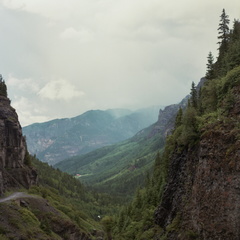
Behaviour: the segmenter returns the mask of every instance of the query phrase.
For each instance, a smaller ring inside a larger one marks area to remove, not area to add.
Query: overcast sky
[[[240,0],[203,0],[199,1],[185,0],[39,0],[0,0],[0,30],[1,34],[0,49],[0,72],[3,76],[7,84],[9,97],[18,114],[21,125],[25,126],[35,122],[43,122],[51,119],[77,116],[90,109],[126,108],[135,109],[155,105],[167,105],[179,102],[189,91],[193,80],[196,84],[201,77],[205,75],[207,56],[210,50],[216,57],[217,51],[217,29],[223,7],[230,18],[232,27],[234,18],[240,19]]]

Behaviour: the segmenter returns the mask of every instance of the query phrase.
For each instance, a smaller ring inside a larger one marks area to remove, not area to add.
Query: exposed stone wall
[[[27,150],[26,141],[22,134],[22,130],[18,120],[17,112],[10,105],[10,100],[4,96],[0,96],[0,195],[2,195],[5,190],[12,187],[23,186],[27,188],[32,184],[36,183],[37,175],[35,170],[28,166],[24,165],[24,160]]]
[[[201,131],[199,143],[193,148],[185,149],[180,151],[177,147],[170,160],[168,181],[163,194],[162,202],[155,213],[155,219],[156,223],[166,230],[168,240],[199,239],[207,240],[212,239],[220,240],[231,239],[240,239],[240,137],[240,130],[239,126],[240,118],[240,103],[239,99],[240,91],[240,87],[234,88],[236,102],[229,112],[229,116],[223,120],[218,120],[210,124]],[[173,222],[179,222],[169,231],[167,226],[173,226]]]

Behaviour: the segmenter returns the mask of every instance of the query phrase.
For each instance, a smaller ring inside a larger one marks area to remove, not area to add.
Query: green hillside
[[[53,166],[74,175],[81,175],[80,180],[89,185],[96,187],[100,190],[105,192],[109,192],[117,194],[127,194],[131,196],[134,189],[143,184],[146,174],[152,170],[153,162],[158,151],[161,151],[165,142],[165,134],[173,127],[175,116],[180,106],[184,106],[186,99],[179,104],[171,105],[160,111],[158,122],[145,129],[141,130],[140,132],[130,139],[117,144],[105,147],[94,151],[87,154],[67,159]]]
[[[198,90],[193,82],[191,90],[191,97],[185,111],[179,110],[176,120],[174,131],[167,139],[163,153],[156,157],[152,176],[147,179],[145,187],[138,189],[132,202],[121,210],[119,214],[113,217],[106,217],[103,222],[108,226],[107,233],[115,239],[124,240],[146,240],[155,239],[166,240],[174,239],[178,240],[187,239],[239,239],[239,229],[235,227],[238,222],[239,214],[239,208],[232,208],[239,196],[238,187],[239,165],[240,129],[239,123],[240,109],[240,22],[235,20],[233,29],[229,30],[225,36],[220,38],[219,55],[216,62],[210,61],[208,55],[207,74],[207,82]],[[220,30],[226,30],[226,26],[221,21]],[[231,218],[231,221],[225,220]]]
[[[89,189],[72,176],[56,169],[28,154],[26,160],[27,165],[33,169],[37,169],[37,185],[32,185],[29,189],[23,188],[10,188],[3,194],[7,196],[20,191],[21,196],[11,200],[5,201],[0,200],[0,213],[1,217],[0,226],[0,240],[6,240],[8,239],[27,240],[39,239],[44,240],[77,239],[92,240],[102,238],[104,234],[103,228],[100,222],[101,218],[106,215],[117,213],[119,209],[120,204],[123,204],[122,200],[114,196],[104,193],[99,193]]]

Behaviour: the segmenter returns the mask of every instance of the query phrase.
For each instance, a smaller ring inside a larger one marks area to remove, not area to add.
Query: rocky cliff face
[[[167,239],[240,239],[240,160],[240,130],[239,126],[240,118],[240,86],[235,86],[231,91],[235,100],[227,116],[207,124],[204,128],[201,129],[199,143],[190,148],[179,149],[177,146],[171,157],[169,170],[168,181],[162,198],[162,202],[155,213],[155,222],[164,229]]]
[[[32,184],[36,183],[37,178],[37,174],[35,170],[29,166],[28,167],[25,163],[26,154],[27,150],[26,143],[25,139],[22,134],[22,130],[20,125],[18,121],[18,117],[14,109],[10,105],[10,100],[4,96],[0,96],[0,194],[1,196],[6,189],[22,186],[28,189]]]
[[[150,130],[148,134],[148,138],[149,136],[150,138],[158,133],[160,133],[165,137],[169,134],[170,134],[174,127],[176,115],[177,115],[179,109],[182,108],[182,109],[186,108],[189,97],[190,96],[185,96],[180,103],[176,104],[169,105],[164,108],[159,110],[158,118],[157,122],[150,126],[149,128]]]

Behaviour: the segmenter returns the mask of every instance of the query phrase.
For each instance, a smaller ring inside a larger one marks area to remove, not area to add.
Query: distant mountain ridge
[[[81,180],[90,185],[97,187],[103,191],[119,194],[126,194],[130,196],[139,184],[142,184],[145,178],[146,172],[150,171],[157,153],[159,151],[164,147],[166,135],[172,130],[175,122],[175,117],[180,107],[184,108],[187,103],[188,97],[186,97],[178,104],[172,104],[159,111],[158,120],[154,123],[140,131],[132,137],[126,140],[116,144],[98,149],[83,155],[73,157],[57,163],[54,167],[73,175],[77,174],[81,175]]]
[[[126,109],[110,109],[105,111],[101,110],[90,110],[74,118],[56,119],[48,122],[32,124],[23,128],[23,134],[26,136],[29,152],[36,155],[41,161],[47,162],[52,165],[62,160],[70,157],[87,153],[98,148],[116,143],[122,141],[131,137],[139,131],[155,122],[157,118],[160,106],[158,107],[151,107],[134,111]]]

